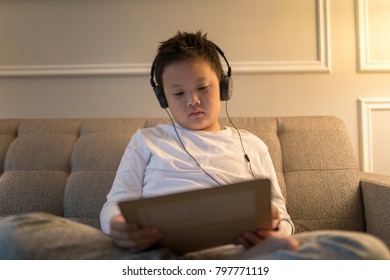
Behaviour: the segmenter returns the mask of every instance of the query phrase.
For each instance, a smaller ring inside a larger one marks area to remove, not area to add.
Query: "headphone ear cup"
[[[164,93],[162,88],[159,86],[155,86],[153,89],[156,96],[158,100],[161,107],[161,108],[165,109],[169,107]]]
[[[232,95],[233,89],[233,80],[231,76],[222,75],[220,82],[220,100],[222,101],[226,101],[230,99]]]

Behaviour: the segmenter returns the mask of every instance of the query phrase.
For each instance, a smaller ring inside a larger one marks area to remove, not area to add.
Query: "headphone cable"
[[[252,176],[256,179],[256,177],[254,174],[249,156],[247,154],[244,146],[243,143],[240,131],[239,130],[235,125],[230,117],[229,113],[228,112],[228,103],[229,102],[225,101],[225,107],[226,115],[230,123],[236,131],[238,134],[242,150],[243,150],[245,160],[249,165],[250,172]]]
[[[189,155],[200,169],[209,177],[219,186],[222,186],[220,182],[219,182],[210,174],[203,168],[195,158],[186,148],[180,136],[179,135],[174,121],[168,110],[168,109],[165,108],[165,110],[170,119],[174,129],[176,135],[179,141],[181,146],[185,152]],[[241,134],[239,130],[235,125],[230,116],[228,112],[228,108],[227,101],[225,101],[225,109],[227,117],[230,123],[236,131],[239,137],[241,147],[243,151],[245,160],[248,164],[249,166],[249,170],[254,179],[255,178],[256,178],[253,171],[251,162],[249,157],[247,154],[243,143]]]
[[[165,109],[165,110],[169,117],[173,126],[175,133],[183,149],[193,160],[199,168],[219,186],[221,186],[223,185],[219,182],[210,174],[202,167],[191,153],[186,149],[184,144],[181,139],[177,131],[176,126],[173,119],[167,109]]]

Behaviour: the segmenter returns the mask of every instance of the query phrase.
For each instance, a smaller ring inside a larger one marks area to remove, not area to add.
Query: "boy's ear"
[[[232,77],[227,75],[223,75],[221,78],[220,83],[220,100],[222,101],[226,101],[230,99],[232,95],[233,91],[233,81]]]

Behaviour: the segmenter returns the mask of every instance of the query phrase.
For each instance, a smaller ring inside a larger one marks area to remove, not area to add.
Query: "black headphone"
[[[224,54],[224,53],[216,44],[212,43],[213,44],[220,55],[225,61],[228,67],[227,75],[222,75],[221,79],[220,80],[220,100],[222,101],[226,101],[230,99],[232,95],[233,87],[233,81],[231,75],[231,68]],[[169,107],[165,95],[163,88],[154,81],[154,77],[155,61],[153,61],[153,62],[150,73],[150,83],[159,102],[160,106],[164,109],[168,108]]]

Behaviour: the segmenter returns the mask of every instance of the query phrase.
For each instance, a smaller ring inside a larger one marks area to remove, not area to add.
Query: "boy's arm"
[[[100,216],[101,229],[107,234],[110,232],[110,222],[113,217],[121,213],[117,203],[124,200],[139,199],[142,195],[142,188],[143,180],[147,163],[142,154],[139,153],[139,147],[137,143],[140,141],[135,141],[133,137],[126,149],[120,163],[111,189],[107,196],[107,200],[101,211]]]
[[[279,184],[275,170],[269,153],[265,154],[265,159],[268,164],[269,179],[271,180],[271,189],[272,203],[278,208],[279,216],[279,221],[278,228],[284,236],[289,236],[294,234],[295,228],[291,218],[287,211],[284,197],[283,196]]]

